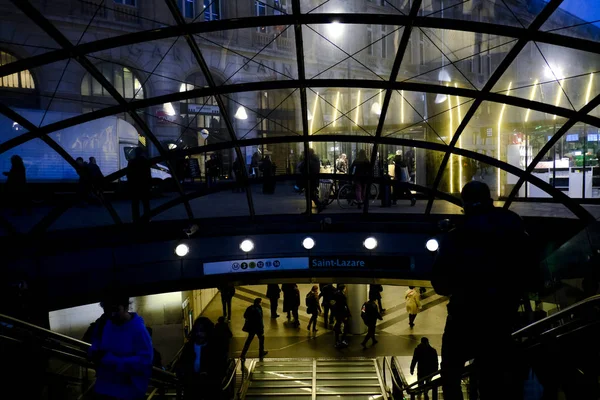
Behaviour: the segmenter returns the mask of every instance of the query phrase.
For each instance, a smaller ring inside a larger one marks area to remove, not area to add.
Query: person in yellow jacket
[[[412,329],[414,326],[414,322],[418,313],[421,309],[421,304],[419,291],[413,286],[409,286],[409,288],[405,294],[406,309],[409,315],[409,325]]]

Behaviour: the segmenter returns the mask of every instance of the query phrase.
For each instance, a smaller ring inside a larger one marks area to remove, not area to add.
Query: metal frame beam
[[[299,86],[300,92],[301,112],[303,136],[304,159],[305,189],[306,212],[309,219],[312,211],[310,168],[309,151],[309,135],[308,110],[306,86]],[[296,49],[296,53],[298,73],[298,83],[304,83],[306,80],[306,76],[304,58],[304,49],[301,16],[302,16],[300,2],[299,0],[292,0],[292,7]]]
[[[116,89],[90,61],[83,55],[72,54],[74,47],[66,37],[37,9],[27,0],[11,0],[11,2],[58,44],[64,49],[69,50],[74,57],[78,62],[93,78],[97,80],[110,95],[122,106],[127,106],[127,101],[120,95]],[[148,139],[153,143],[160,155],[167,154],[156,137],[151,131],[143,119],[138,114],[131,110],[128,113],[138,125]],[[167,165],[174,180],[180,195],[184,194],[182,187],[173,167],[169,161]],[[193,213],[188,201],[184,204],[189,218],[193,219]]]
[[[360,79],[355,80],[345,79],[317,79],[300,82],[295,80],[268,81],[227,85],[210,88],[201,88],[183,92],[178,92],[150,98],[137,100],[105,108],[43,126],[32,132],[28,132],[0,144],[0,154],[31,139],[56,131],[115,114],[142,109],[156,105],[199,97],[266,90],[274,90],[316,87],[382,89],[401,90],[437,94],[437,93],[468,98],[473,98],[480,96],[486,101],[533,110],[570,119],[577,116],[581,122],[600,127],[600,118],[589,115],[582,115],[573,110],[519,97],[496,93],[483,94],[477,90],[447,86],[409,82],[390,82]]]
[[[297,21],[301,24],[326,24],[334,21],[347,24],[357,24],[406,25],[409,20],[408,16],[389,14],[312,13],[314,14],[288,15],[257,17],[247,17],[214,21],[202,21],[189,23],[184,26],[170,26],[131,33],[78,45],[68,49],[53,50],[39,55],[17,61],[0,67],[0,77],[63,60],[69,58],[149,41],[165,39],[180,36],[267,26],[293,25]],[[442,29],[469,32],[484,33],[520,39],[526,36],[533,41],[571,48],[592,53],[600,54],[600,47],[596,41],[567,36],[549,32],[538,31],[532,32],[526,28],[522,28],[490,23],[434,17],[416,17],[413,22],[413,26],[423,28]]]
[[[379,143],[385,122],[391,99],[394,90],[390,87],[392,83],[396,81],[412,32],[412,25],[414,20],[418,14],[422,0],[415,0],[412,5],[409,13],[408,20],[404,28],[395,59],[390,73],[389,82],[381,108],[381,112],[375,134],[371,156],[370,165],[370,172],[374,173],[377,156],[379,149]],[[371,181],[368,181],[366,188],[366,192],[367,200],[370,193]],[[368,214],[369,201],[364,201],[364,214]]]
[[[198,45],[191,34],[185,34],[185,39],[210,88],[215,88],[217,85]],[[230,117],[229,112],[221,95],[215,95],[220,114],[224,121],[239,162],[244,162],[244,158],[240,148],[237,144],[237,137]],[[244,168],[242,168],[242,180],[245,184],[245,188],[250,216],[254,221],[255,212],[252,194],[248,179],[248,172],[244,163]],[[166,4],[179,27],[184,27],[186,24],[185,20],[174,0],[165,0]]]
[[[548,4],[542,10],[502,61],[488,80],[481,91],[481,94],[477,96],[457,128],[449,145],[449,150],[454,148],[464,130],[470,122],[475,113],[483,102],[485,94],[490,93],[493,88],[530,40],[531,40],[533,33],[538,31],[544,23],[554,12],[559,7],[563,0],[550,0]],[[433,185],[434,190],[438,189],[452,153],[448,150],[443,158]],[[426,215],[430,214],[433,204],[434,198],[430,198],[426,210]],[[501,155],[498,154],[498,160]],[[500,135],[500,131],[496,134]]]

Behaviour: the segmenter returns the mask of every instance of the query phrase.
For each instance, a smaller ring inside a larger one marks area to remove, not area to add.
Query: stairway
[[[267,359],[263,361],[253,360],[249,367],[249,378],[243,399],[248,400],[270,399],[301,400],[324,400],[344,398],[350,400],[387,400],[387,396],[383,392],[375,360],[366,358],[354,359]]]

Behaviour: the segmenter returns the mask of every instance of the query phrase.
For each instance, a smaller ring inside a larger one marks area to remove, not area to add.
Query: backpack
[[[360,316],[361,316],[362,321],[366,323],[368,318],[367,313],[367,302],[366,302],[362,304]]]
[[[311,290],[306,296],[305,300],[305,304],[307,308],[307,312],[310,314],[311,314],[315,307],[315,298]]]

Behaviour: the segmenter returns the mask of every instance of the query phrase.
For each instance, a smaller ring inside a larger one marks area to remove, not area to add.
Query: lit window
[[[255,1],[255,8],[256,16],[266,16],[267,14],[266,9],[266,5],[264,2],[260,1]],[[266,33],[266,27],[262,26],[264,27],[258,27],[257,30],[262,33]]]
[[[103,64],[98,68],[104,76],[115,88],[120,95],[127,99],[137,98],[136,99],[144,98],[144,90],[139,80],[129,68],[119,66],[111,64]],[[86,74],[83,79],[81,85],[81,94],[84,96],[102,96],[111,97],[110,93],[105,88],[101,86],[99,82],[88,74]]]
[[[221,19],[221,13],[220,0],[204,0],[204,17],[205,21],[212,21]]]
[[[10,75],[4,76],[0,78],[0,87],[11,88],[34,89],[35,85],[31,74],[29,70],[25,70],[18,73],[14,73]],[[0,51],[0,66],[6,65],[16,61],[16,57],[13,56],[5,52]]]
[[[136,6],[136,0],[114,0],[114,3],[131,6]]]
[[[195,18],[195,0],[179,0],[179,8],[184,18]]]

